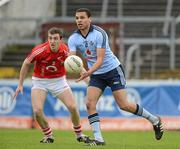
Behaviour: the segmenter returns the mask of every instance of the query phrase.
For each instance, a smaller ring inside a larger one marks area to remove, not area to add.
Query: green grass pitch
[[[179,144],[180,136],[180,132],[176,131],[165,131],[162,140],[158,141],[155,140],[153,131],[142,132],[126,131],[104,131],[103,134],[107,144],[106,146],[85,146],[84,143],[78,143],[75,138],[73,131],[54,130],[55,142],[52,144],[41,144],[38,142],[42,139],[42,135],[40,131],[41,130],[33,129],[0,129],[0,149],[87,149],[92,148],[113,149],[180,149],[180,142]],[[88,131],[84,132],[84,133],[91,136],[92,138],[92,132]]]

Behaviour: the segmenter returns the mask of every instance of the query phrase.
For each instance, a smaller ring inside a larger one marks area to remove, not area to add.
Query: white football
[[[80,73],[83,67],[83,62],[81,58],[75,55],[70,55],[72,56],[67,57],[64,63],[65,70],[69,73]]]

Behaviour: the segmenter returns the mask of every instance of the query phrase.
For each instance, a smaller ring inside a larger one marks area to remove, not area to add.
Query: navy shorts
[[[93,86],[99,88],[100,88],[103,92],[108,85],[111,89],[113,91],[121,89],[124,89],[126,84],[125,75],[124,76],[124,71],[121,65],[118,66],[118,67],[108,72],[101,74],[94,74],[90,76],[90,79],[89,86]]]

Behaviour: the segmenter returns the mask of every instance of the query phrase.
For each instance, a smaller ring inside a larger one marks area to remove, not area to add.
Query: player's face
[[[59,35],[60,34],[48,34],[48,41],[50,45],[50,47],[53,52],[57,52],[59,48],[59,46],[61,39]]]
[[[76,23],[79,30],[84,30],[89,29],[91,21],[91,18],[87,16],[86,12],[77,12],[75,18],[76,16]]]

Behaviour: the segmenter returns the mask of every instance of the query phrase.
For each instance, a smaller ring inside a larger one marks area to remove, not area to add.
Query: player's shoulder
[[[31,50],[34,51],[43,50],[48,46],[48,42],[43,42],[45,43],[42,43],[38,45],[37,45]]]
[[[94,38],[95,36],[98,41],[98,38],[100,42],[103,38],[103,40],[107,38],[107,34],[105,30],[98,26],[94,25],[93,26],[93,32]]]
[[[73,31],[69,38],[70,39],[74,39],[72,38],[76,39],[79,35],[81,35],[79,30],[77,29]]]
[[[61,43],[60,46],[60,50],[68,51],[68,47],[65,43]]]
[[[98,33],[103,34],[105,34],[106,33],[104,29],[98,26],[94,25],[92,25],[93,29],[94,32],[98,34]]]

